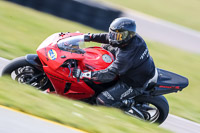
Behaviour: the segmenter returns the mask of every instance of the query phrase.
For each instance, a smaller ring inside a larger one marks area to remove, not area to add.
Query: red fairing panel
[[[85,56],[85,57],[82,63],[86,66],[91,66],[95,72],[97,70],[102,70],[107,68],[110,64],[111,65],[114,60],[114,56],[109,52],[100,47],[90,47],[92,48],[88,48],[84,49],[86,52],[84,56]],[[102,57],[104,55],[109,55],[111,57],[111,61],[109,63],[104,61]]]
[[[77,67],[83,71],[85,70],[94,71],[106,69],[109,65],[111,65],[114,60],[114,56],[109,52],[100,47],[91,47],[83,49],[86,52],[83,54],[74,53],[62,50],[58,48],[57,43],[59,40],[72,36],[83,35],[80,33],[70,33],[62,35],[61,35],[57,33],[49,37],[38,47],[37,52],[38,55],[43,65],[43,67],[44,71],[50,80],[57,94],[58,94],[74,99],[82,99],[91,97],[95,94],[94,90],[87,85],[83,80],[78,81],[77,83],[77,79],[72,76],[72,72],[74,68],[74,67],[70,66],[70,69],[67,67],[62,66],[65,61],[72,59],[77,60],[78,65],[79,66]],[[64,56],[66,58],[61,58]]]

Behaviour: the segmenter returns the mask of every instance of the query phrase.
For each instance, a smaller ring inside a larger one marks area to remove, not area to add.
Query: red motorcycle
[[[105,69],[110,65],[111,65],[115,58],[110,52],[100,47],[84,47],[84,35],[80,33],[55,33],[49,37],[39,46],[37,50],[37,54],[29,54],[24,57],[20,57],[13,60],[2,70],[2,75],[10,75],[12,79],[13,79],[21,83],[28,84],[37,88],[43,91],[47,91],[51,93],[55,93],[73,99],[84,101],[92,104],[96,104],[96,99],[97,95],[103,91],[117,82],[117,79],[109,83],[104,83],[104,84],[87,80],[78,79],[73,77],[72,72],[74,68],[78,68],[83,71],[93,71],[101,70]],[[124,112],[132,116],[148,121],[152,123],[155,122],[160,124],[167,118],[169,111],[169,106],[166,98],[161,95],[165,94],[180,91],[188,85],[188,79],[184,77],[168,71],[156,68],[158,73],[156,78],[157,82],[149,82],[142,95],[132,98],[132,104],[128,107],[123,109]],[[88,77],[87,72],[83,76]],[[131,99],[126,99],[130,101]]]

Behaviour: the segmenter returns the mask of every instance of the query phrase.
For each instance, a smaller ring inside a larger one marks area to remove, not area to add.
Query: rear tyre
[[[15,80],[20,83],[24,84],[28,84],[35,87],[40,90],[45,90],[49,88],[52,88],[52,86],[48,78],[44,72],[35,68],[35,67],[28,62],[26,61],[25,57],[18,57],[13,60],[7,65],[6,65],[2,71],[2,76],[8,75],[9,76],[14,80]]]
[[[136,98],[135,99],[135,106],[138,110],[142,112],[144,116],[146,121],[148,121],[152,123],[156,123],[160,124],[164,122],[168,115],[169,111],[169,106],[167,101],[165,97],[163,96],[157,96],[153,97],[145,96],[140,96]]]

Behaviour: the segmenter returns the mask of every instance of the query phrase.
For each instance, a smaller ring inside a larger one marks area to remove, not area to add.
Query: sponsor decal
[[[176,89],[180,89],[180,86],[166,86],[160,85],[159,88],[163,88]]]
[[[114,100],[114,98],[106,91],[102,93],[107,99]]]
[[[133,92],[133,90],[131,86],[128,90],[121,95],[120,99],[123,99],[124,98]]]
[[[48,51],[48,55],[49,59],[54,60],[57,58],[57,54],[55,50],[52,49]]]
[[[148,49],[146,48],[140,57],[140,60],[144,59],[145,56],[149,57],[147,56],[149,56],[148,51]]]

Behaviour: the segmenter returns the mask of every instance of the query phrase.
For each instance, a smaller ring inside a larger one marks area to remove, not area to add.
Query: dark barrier
[[[79,22],[86,25],[90,26],[94,28],[107,31],[110,24],[113,20],[121,15],[121,12],[112,8],[106,6],[99,3],[97,3],[91,0],[7,0],[24,6],[30,7],[37,10],[52,14],[60,17]]]

